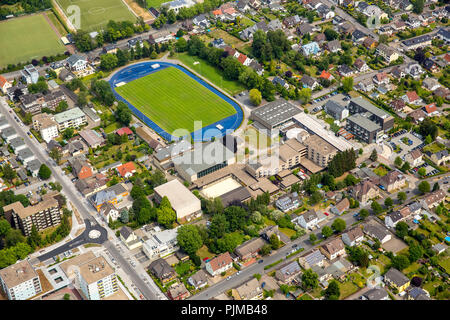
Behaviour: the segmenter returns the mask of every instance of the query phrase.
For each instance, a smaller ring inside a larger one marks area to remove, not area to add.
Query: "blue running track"
[[[117,84],[123,82],[127,83],[129,82],[169,67],[174,67],[180,70],[232,105],[236,112],[235,114],[195,131],[190,134],[194,142],[203,141],[211,141],[212,137],[219,138],[234,131],[239,127],[243,120],[243,112],[241,108],[238,104],[203,80],[182,67],[171,63],[154,61],[150,62],[144,62],[132,65],[121,70],[114,74],[109,81],[111,87],[116,98],[120,101],[125,102],[135,115],[167,141],[179,140],[180,138],[171,135],[161,128],[154,122],[134,106],[116,92],[115,88]],[[158,64],[160,66],[154,69],[150,66]],[[218,125],[223,126],[220,130],[216,127]]]

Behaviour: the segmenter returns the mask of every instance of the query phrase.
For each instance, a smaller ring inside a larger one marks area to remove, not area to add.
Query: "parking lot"
[[[392,154],[393,160],[398,156],[404,160],[406,154],[416,149],[420,149],[424,146],[423,141],[417,136],[412,133],[405,130],[401,130],[393,135],[386,143],[394,151]],[[396,148],[400,152],[395,152]]]
[[[327,101],[328,99],[333,98],[332,100],[333,100],[339,103],[346,105],[350,99],[351,98],[347,95],[340,94],[336,91],[331,92],[331,93],[319,98],[315,99],[314,99],[310,102],[311,106],[307,108],[309,112],[314,114],[318,112],[323,110],[323,106]]]
[[[416,167],[414,167],[411,171],[412,173],[417,174],[418,170],[421,168],[425,168],[426,172],[425,176],[427,177],[439,173],[439,170],[436,169],[432,166],[427,163],[424,163]]]

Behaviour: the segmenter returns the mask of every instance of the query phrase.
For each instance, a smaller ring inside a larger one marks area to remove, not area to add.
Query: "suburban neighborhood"
[[[173,1],[97,0],[74,2],[81,15],[78,22],[70,18],[69,0],[42,1],[16,0],[0,3],[0,43],[7,50],[0,50],[0,300],[270,300],[450,300],[450,210],[449,195],[450,167],[450,5],[444,0],[364,1],[342,0],[177,0]],[[21,33],[40,33],[32,43]]]

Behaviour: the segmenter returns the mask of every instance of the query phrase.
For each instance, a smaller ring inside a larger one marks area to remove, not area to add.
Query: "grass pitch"
[[[202,126],[204,127],[232,115],[237,112],[230,104],[177,68],[171,67],[167,68],[130,82],[122,86],[116,88],[117,93],[137,108],[169,134],[172,134],[175,129],[186,129],[190,132],[194,132],[194,121],[202,121]]]
[[[93,31],[101,29],[106,26],[109,20],[120,21],[128,20],[134,22],[137,18],[127,7],[122,0],[56,0],[66,16],[67,17],[71,17],[74,13],[71,8],[73,6],[79,6],[81,16],[80,23],[80,27],[74,26],[80,29],[88,31]],[[68,19],[73,23],[72,19]]]
[[[42,14],[38,14],[0,22],[0,67],[5,67],[9,64],[15,64],[21,62],[26,62],[35,59],[39,59],[44,56],[48,56],[63,53],[66,49],[55,32],[50,26]]]

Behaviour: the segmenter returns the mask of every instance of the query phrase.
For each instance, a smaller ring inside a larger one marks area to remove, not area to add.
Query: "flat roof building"
[[[284,99],[278,99],[254,110],[251,112],[250,119],[251,119],[257,122],[264,128],[270,131],[278,127],[280,127],[284,124],[292,120],[292,117],[300,113],[301,111],[299,108]]]
[[[207,144],[197,144],[194,150],[184,153],[183,155],[173,159],[173,161],[175,168],[182,178],[190,182],[192,182],[200,178],[227,166],[231,164],[235,163],[235,156],[233,152],[227,148],[219,141],[215,141]]]
[[[26,300],[42,292],[42,288],[38,274],[27,260],[23,260],[0,270],[0,284],[4,293],[5,293],[9,300]]]
[[[118,291],[119,289],[116,276],[113,268],[109,264],[104,257],[100,256],[86,262],[80,265],[77,274],[81,289],[85,297],[90,300],[99,300],[107,297]]]
[[[320,137],[326,141],[341,152],[350,149],[354,148],[352,144],[351,144],[341,137],[337,137],[330,131],[323,128],[323,125],[310,116],[302,112],[293,117],[295,121],[303,128],[307,130],[310,133],[312,133]]]
[[[353,115],[359,113],[366,114],[367,112],[371,114],[366,116],[370,120],[376,123],[380,126],[382,130],[387,131],[393,127],[394,123],[394,118],[390,114],[383,110],[375,106],[367,100],[360,96],[350,100],[348,107],[350,114]]]
[[[13,228],[20,229],[25,236],[29,236],[33,225],[35,225],[38,231],[57,225],[61,222],[61,216],[59,204],[53,194],[47,194],[42,197],[42,201],[35,205],[24,207],[20,201],[18,201],[3,207],[5,217],[9,222]]]
[[[360,114],[356,114],[347,118],[347,121],[345,129],[355,135],[359,139],[369,144],[376,141],[380,134],[383,134],[382,128],[376,123],[372,121],[368,118]]]
[[[76,107],[60,113],[59,113],[54,116],[55,120],[58,124],[58,128],[60,132],[70,127],[79,127],[82,125],[87,124],[87,120],[86,116],[82,111],[80,108]]]
[[[194,195],[179,181],[179,180],[175,179],[168,182],[155,188],[154,187],[156,201],[160,202],[165,195],[168,198],[174,211],[176,212],[178,221],[189,221],[193,218],[201,215],[201,201]]]

